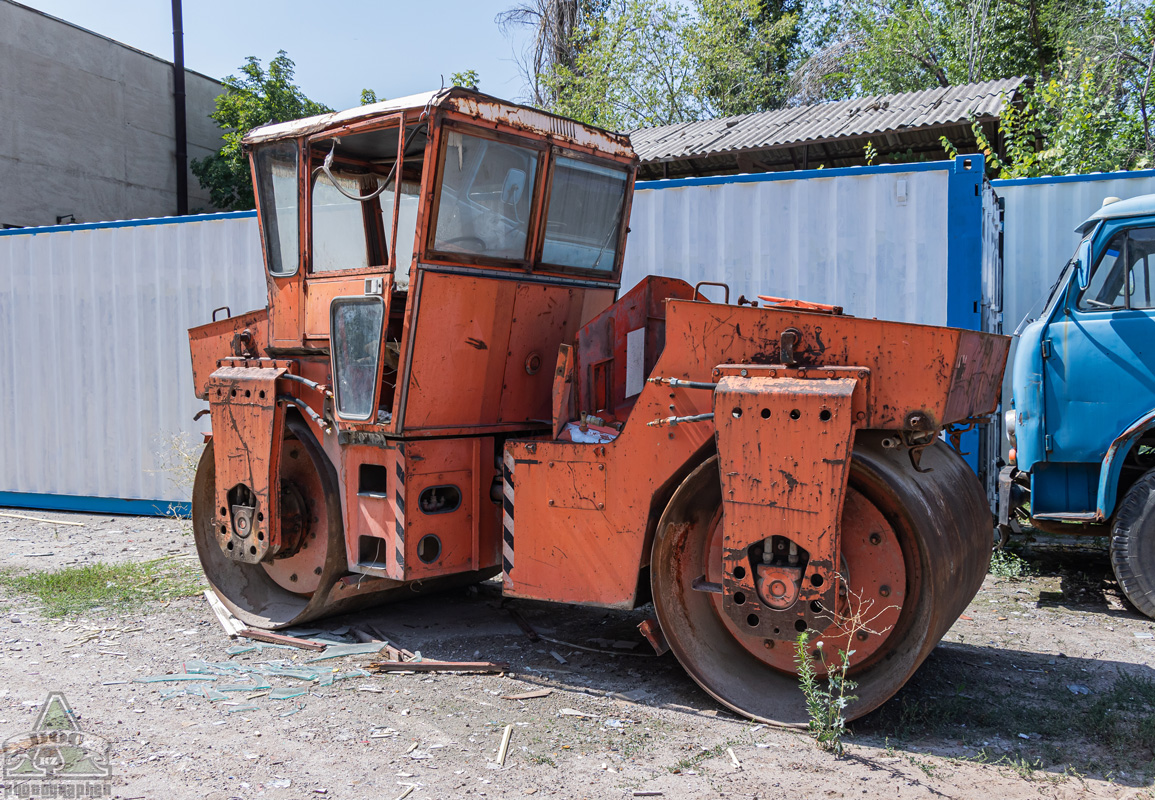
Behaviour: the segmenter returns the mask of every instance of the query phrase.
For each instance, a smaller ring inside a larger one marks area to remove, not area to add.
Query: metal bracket
[[[829,614],[837,608],[840,521],[855,430],[867,416],[864,381],[845,373],[839,378],[812,369],[807,378],[787,377],[781,368],[772,374],[722,376],[713,399],[723,501],[723,609],[736,624],[753,635],[790,641],[802,630],[827,627]]]
[[[207,387],[214,428],[216,500],[213,524],[218,543],[227,558],[248,563],[256,563],[273,557],[282,549],[279,507],[279,461],[285,414],[277,399],[276,382],[287,370],[283,367],[255,367],[221,366],[210,376]]]

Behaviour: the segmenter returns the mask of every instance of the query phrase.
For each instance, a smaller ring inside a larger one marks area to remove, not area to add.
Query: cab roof
[[[286,122],[268,124],[249,131],[243,138],[245,146],[310,135],[364,120],[406,110],[449,109],[466,115],[484,123],[498,122],[527,132],[586,146],[620,157],[636,158],[627,135],[607,131],[536,109],[512,103],[461,87],[450,88],[412,95],[349,109]]]
[[[1081,234],[1085,234],[1100,220],[1149,215],[1155,215],[1155,194],[1148,194],[1114,202],[1101,207],[1080,225],[1075,230]]]

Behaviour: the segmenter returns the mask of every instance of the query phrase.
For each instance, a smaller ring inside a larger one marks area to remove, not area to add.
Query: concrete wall
[[[74,215],[76,223],[167,216],[177,213],[175,147],[171,63],[8,0],[0,0],[0,226],[38,226],[55,224],[57,216]],[[222,84],[200,74],[186,71],[186,98],[189,162],[220,149],[220,130],[208,117]],[[214,210],[191,171],[188,178],[190,212]]]

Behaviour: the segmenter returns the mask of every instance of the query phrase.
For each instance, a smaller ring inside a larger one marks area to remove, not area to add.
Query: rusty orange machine
[[[812,631],[834,649],[853,650],[851,673],[860,686],[851,718],[877,707],[901,687],[975,595],[988,564],[992,518],[978,481],[939,433],[994,411],[1009,340],[976,332],[853,318],[832,307],[782,300],[711,302],[682,280],[651,276],[618,298],[636,158],[626,137],[457,88],[254,130],[245,137],[252,165],[267,272],[269,307],[196,327],[190,334],[197,395],[209,401],[213,433],[197,471],[193,509],[197,549],[211,585],[226,605],[249,625],[276,628],[398,597],[500,575],[507,596],[628,609],[653,600],[662,634],[685,669],[720,702],[750,717],[785,724],[806,719],[791,652],[799,632]]]

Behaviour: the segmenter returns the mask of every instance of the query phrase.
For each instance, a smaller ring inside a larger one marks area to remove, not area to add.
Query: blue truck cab
[[[1010,465],[1000,471],[1000,529],[1005,536],[1025,522],[1044,532],[1109,536],[1112,567],[1125,595],[1141,612],[1155,618],[1155,284],[1155,194],[1120,201],[1111,198],[1077,229],[1083,236],[1075,254],[1063,270],[1040,316],[1022,327],[1012,368],[1013,406],[1004,413]]]

